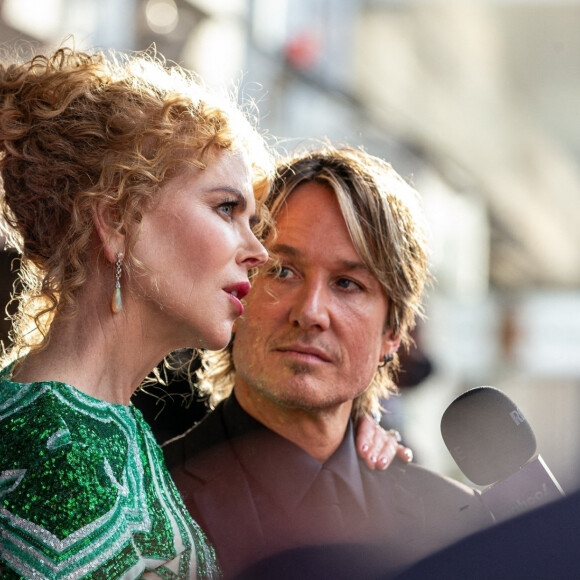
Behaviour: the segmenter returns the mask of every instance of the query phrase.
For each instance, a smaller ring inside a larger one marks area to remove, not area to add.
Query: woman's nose
[[[249,269],[258,267],[266,263],[268,259],[268,253],[262,244],[254,234],[254,233],[250,231],[250,238],[247,252],[242,261],[247,267]]]

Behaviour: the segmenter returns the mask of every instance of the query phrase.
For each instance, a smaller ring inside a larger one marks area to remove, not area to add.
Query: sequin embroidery
[[[165,467],[162,453],[141,413],[135,407],[111,404],[91,397],[66,384],[55,382],[22,384],[9,381],[10,366],[0,374],[0,567],[4,578],[97,579],[156,577],[166,579],[219,578],[214,552],[200,528],[190,517]]]

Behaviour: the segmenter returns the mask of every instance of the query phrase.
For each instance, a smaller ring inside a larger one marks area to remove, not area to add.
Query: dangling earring
[[[379,370],[381,368],[383,368],[390,362],[394,359],[394,354],[390,353],[389,354],[385,354],[382,361],[378,366]]]
[[[113,313],[119,313],[122,309],[122,297],[120,281],[121,278],[123,253],[119,252],[116,254],[115,271],[115,287],[111,304],[111,308]]]

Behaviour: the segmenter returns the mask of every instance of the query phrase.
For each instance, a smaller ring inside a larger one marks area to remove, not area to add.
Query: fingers
[[[413,458],[413,451],[409,448],[403,445],[399,444],[397,446],[396,456],[400,459],[408,463],[412,462]]]
[[[406,462],[412,461],[412,451],[403,445],[400,444],[401,436],[396,430],[385,430],[381,426],[376,424],[369,416],[364,416],[357,424],[356,444],[359,456],[364,459],[366,465],[370,470],[379,469],[384,470],[388,467],[395,457],[397,457]]]
[[[376,469],[385,470],[393,460],[397,451],[398,443],[392,434],[384,430],[380,426],[376,426],[376,435],[373,446],[369,451],[369,454],[365,461],[370,470]]]
[[[364,415],[357,423],[355,427],[356,432],[355,439],[357,450],[360,457],[366,459],[373,442],[376,425],[372,418],[368,415]]]
[[[392,429],[391,428],[388,432],[389,434],[390,432],[397,442],[396,450],[395,455],[400,459],[408,463],[413,460],[413,453],[411,449],[402,444],[401,445],[402,438],[398,430]]]

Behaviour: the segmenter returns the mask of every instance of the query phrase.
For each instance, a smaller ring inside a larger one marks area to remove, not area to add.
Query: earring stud
[[[390,362],[394,359],[394,354],[392,353],[388,353],[383,356],[383,360],[382,361],[378,366],[378,368],[383,368]]]

